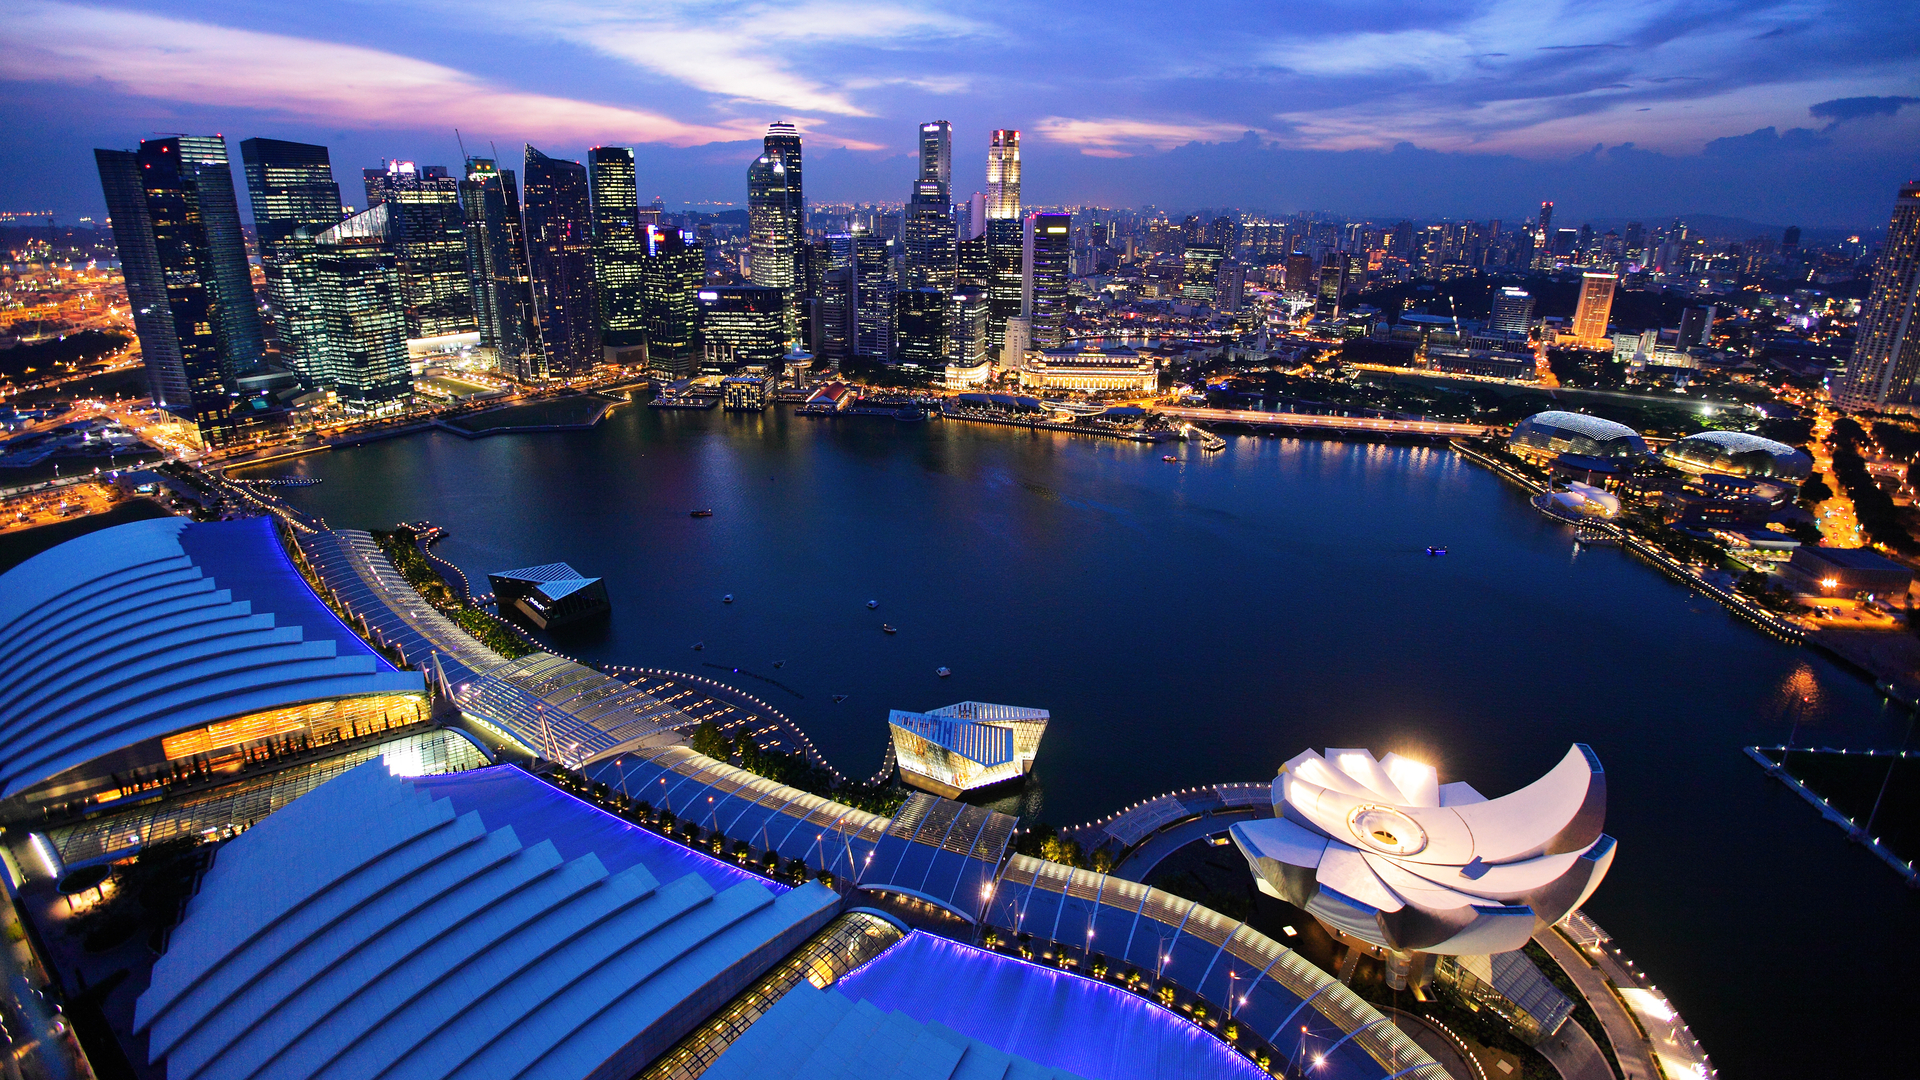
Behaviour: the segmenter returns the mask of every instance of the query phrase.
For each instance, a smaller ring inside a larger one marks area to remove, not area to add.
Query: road
[[[1491,429],[1486,425],[1431,421],[1401,420],[1207,408],[1166,407],[1158,410],[1168,416],[1189,421],[1208,421],[1299,428],[1313,428],[1361,432],[1452,437],[1485,437]]]

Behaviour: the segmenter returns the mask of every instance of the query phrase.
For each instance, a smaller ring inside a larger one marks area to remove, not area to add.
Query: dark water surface
[[[1568,531],[1531,511],[1518,491],[1446,450],[1239,437],[1221,454],[1157,447],[950,422],[918,424],[621,408],[594,431],[464,440],[436,432],[313,457],[291,467],[327,482],[282,493],[337,527],[381,527],[425,517],[452,530],[438,550],[484,588],[485,572],[559,560],[606,579],[616,612],[605,631],[558,643],[569,655],[725,677],[793,715],[844,773],[866,776],[881,760],[887,708],[925,709],[968,699],[1050,708],[1054,717],[1027,793],[1027,811],[1061,825],[1178,787],[1271,777],[1278,763],[1307,747],[1356,746],[1417,756],[1494,797],[1537,778],[1579,740],[1592,744],[1609,772],[1609,823],[1621,852],[1589,910],[1674,999],[1726,1076],[1911,1076],[1920,916],[1900,881],[1742,755],[1742,745],[1783,740],[1797,718],[1802,740],[1860,747],[1897,745],[1907,724],[1860,679],[1805,649],[1774,641],[1619,550],[1574,551]],[[778,678],[792,693],[706,664]]]

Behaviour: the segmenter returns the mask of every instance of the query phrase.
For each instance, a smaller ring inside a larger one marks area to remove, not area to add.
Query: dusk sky
[[[957,198],[982,186],[988,129],[1024,130],[1028,202],[1329,212],[1352,215],[1518,219],[1552,197],[1564,220],[1713,213],[1773,224],[1884,228],[1898,184],[1920,175],[1920,66],[1910,0],[1747,2],[1685,0],[1152,4],[1091,0],[930,7],[883,0],[795,0],[789,3],[672,3],[647,0],[396,0],[298,4],[167,0],[125,5],[9,0],[0,31],[0,210],[103,213],[91,147],[131,147],[156,131],[223,132],[232,142],[261,135],[328,144],[348,202],[359,202],[358,169],[391,157],[457,166],[456,126],[473,153],[494,144],[509,165],[527,142],[569,158],[598,143],[638,144],[642,193],[676,204],[743,201],[745,167],[768,120],[793,120],[806,133],[810,201],[903,199],[917,122],[953,121]]]

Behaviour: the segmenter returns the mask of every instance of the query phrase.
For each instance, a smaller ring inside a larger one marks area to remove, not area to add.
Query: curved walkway
[[[1534,940],[1545,948],[1572,980],[1595,1013],[1611,1042],[1625,1080],[1661,1080],[1661,1074],[1651,1059],[1648,1045],[1612,988],[1606,974],[1592,966],[1584,955],[1551,927],[1534,933]]]
[[[1160,862],[1187,845],[1225,830],[1235,822],[1271,816],[1270,808],[1231,808],[1207,813],[1162,828],[1125,855],[1113,868],[1113,875],[1137,881],[1145,881]]]

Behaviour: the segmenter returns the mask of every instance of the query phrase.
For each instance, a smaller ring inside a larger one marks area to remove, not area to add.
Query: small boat
[[[713,511],[710,509],[697,509],[690,511],[690,517],[697,518],[704,518],[713,516]]]
[[[1428,556],[1439,556],[1447,554],[1447,548],[1444,546],[1430,546],[1425,549]]]
[[[722,599],[722,602],[726,604],[731,604],[734,600],[733,594],[725,594]]]
[[[848,695],[842,694],[836,694],[831,697],[835,704],[843,702],[847,699]]]
[[[700,651],[704,649],[704,642],[697,642],[693,644],[692,649],[696,651]]]
[[[889,624],[882,624],[881,628],[883,632],[890,635],[897,633],[897,629]]]
[[[878,605],[877,600],[869,600],[866,605],[870,610],[877,609]]]
[[[1173,455],[1163,455],[1162,461],[1169,463],[1177,463],[1179,459]]]
[[[773,662],[772,666],[778,669],[783,667],[786,661],[782,660]]]
[[[951,669],[942,665],[936,669],[936,675],[942,678],[949,677],[951,674]]]

